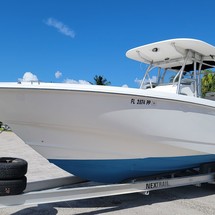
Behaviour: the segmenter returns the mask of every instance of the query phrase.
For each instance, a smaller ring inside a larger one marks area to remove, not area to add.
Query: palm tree
[[[205,70],[204,73],[204,75],[202,79],[202,92],[203,98],[207,92],[214,92],[215,90],[215,74],[211,72],[213,71],[210,70]]]
[[[94,80],[94,84],[97,85],[105,85],[106,86],[111,84],[111,82],[107,81],[107,79],[102,76],[98,75],[100,76],[96,75],[95,74]]]

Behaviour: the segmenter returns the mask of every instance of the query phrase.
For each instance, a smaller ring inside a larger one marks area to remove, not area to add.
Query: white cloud
[[[157,81],[157,76],[152,76],[151,81],[151,82],[156,83]],[[148,81],[149,81],[149,80],[148,79]]]
[[[140,86],[142,82],[142,79],[135,78],[137,79],[134,80],[135,84],[136,82],[138,86]]]
[[[121,86],[124,88],[128,88],[128,86],[129,85],[125,84]]]
[[[68,79],[64,80],[65,83],[74,84],[88,85],[92,85],[87,81],[83,80],[78,80],[78,81],[71,79]]]
[[[23,78],[19,79],[20,81],[25,82],[37,82],[38,80],[37,76],[33,74],[30,72],[26,72],[23,76]]]
[[[77,81],[80,83],[78,84],[91,85],[88,81],[82,80]]]
[[[55,76],[57,79],[61,77],[62,75],[63,74],[59,71],[58,70],[55,74]]]
[[[72,38],[76,37],[75,36],[75,32],[63,23],[53,18],[48,18],[45,22],[46,25],[56,28],[59,32],[63,34]]]
[[[157,81],[157,76],[151,76],[153,77],[149,79],[145,79],[144,82],[144,84],[149,83],[151,80],[152,83],[156,83]],[[139,79],[137,78],[133,81],[139,85],[137,86],[141,86],[142,80],[143,79]]]

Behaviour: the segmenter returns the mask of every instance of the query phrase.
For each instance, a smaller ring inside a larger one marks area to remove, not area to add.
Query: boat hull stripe
[[[130,178],[134,178],[173,171],[197,167],[202,163],[213,162],[215,161],[215,155],[199,155],[197,156],[192,156],[170,157],[163,157],[139,159],[125,159],[103,160],[70,160],[50,159],[49,161],[53,163],[59,167],[73,174],[82,178],[94,181],[108,183],[117,183]]]

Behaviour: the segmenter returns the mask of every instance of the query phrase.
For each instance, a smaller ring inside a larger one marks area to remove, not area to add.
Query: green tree
[[[205,96],[207,92],[215,92],[215,73],[212,73],[214,72],[210,70],[206,70],[202,73],[204,73],[204,75],[202,79],[202,94],[203,98]]]
[[[106,86],[111,84],[111,82],[107,81],[107,79],[102,76],[98,75],[100,76],[96,75],[95,74],[94,80],[94,84],[97,85],[105,85]]]

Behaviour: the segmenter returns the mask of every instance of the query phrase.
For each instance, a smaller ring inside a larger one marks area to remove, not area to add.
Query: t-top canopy
[[[205,42],[199,40],[193,39],[170,39],[172,40],[167,40],[149,44],[131,49],[126,52],[126,56],[131,59],[148,64],[153,64],[158,66],[162,68],[166,68],[179,69],[182,65],[186,56],[187,51],[190,50],[195,54],[195,58],[201,60],[205,63],[209,65],[202,65],[202,69],[210,68],[210,64],[211,66],[215,65],[215,47]],[[189,71],[193,69],[193,63],[192,58],[189,58],[186,64],[185,71]]]

